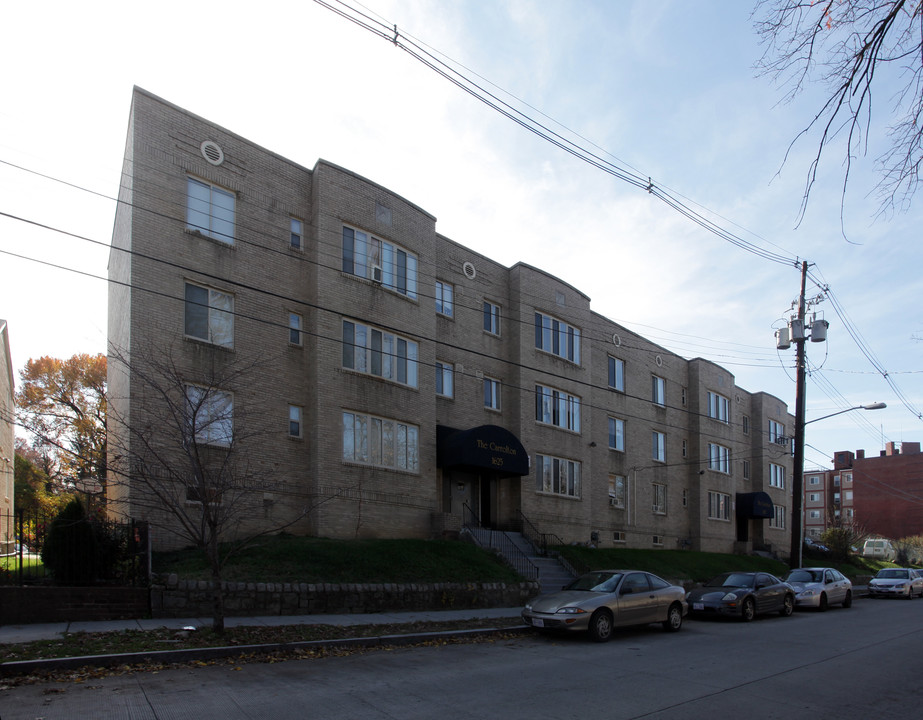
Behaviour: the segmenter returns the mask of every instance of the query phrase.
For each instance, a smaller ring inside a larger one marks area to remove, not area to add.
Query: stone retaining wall
[[[520,607],[539,592],[539,584],[533,581],[515,584],[489,583],[377,584],[236,583],[225,582],[225,612],[227,616],[333,614],[440,610],[500,607]],[[211,616],[213,583],[206,581],[181,581],[171,574],[163,584],[156,584],[151,587],[151,610],[153,618],[175,618]]]

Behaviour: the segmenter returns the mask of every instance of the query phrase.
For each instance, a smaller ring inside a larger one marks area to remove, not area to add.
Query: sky
[[[849,187],[843,197],[842,145],[827,150],[804,217],[799,219],[805,176],[817,145],[811,137],[793,143],[825,99],[823,86],[811,86],[789,103],[782,89],[753,68],[763,53],[753,26],[753,4],[742,0],[366,0],[360,10],[467,74],[503,101],[661,188],[735,236],[793,262],[772,262],[707,231],[649,193],[579,160],[478,101],[390,42],[310,0],[267,0],[247,10],[206,0],[146,2],[11,3],[0,34],[0,317],[8,321],[15,376],[30,358],[106,352],[108,258],[132,89],[136,85],[310,169],[319,158],[343,166],[398,193],[437,218],[437,232],[510,267],[520,261],[546,270],[586,293],[595,311],[685,357],[704,357],[729,369],[741,388],[778,395],[794,413],[795,350],[777,351],[773,332],[788,320],[800,288],[799,258],[835,295],[815,308],[829,323],[827,343],[808,343],[806,468],[827,467],[834,451],[864,449],[873,456],[888,442],[923,442],[923,344],[921,204],[889,217],[876,217],[874,161],[888,120],[889,94],[879,95],[866,155],[855,157]],[[874,402],[888,403],[884,410],[831,413]],[[810,281],[806,295],[815,297],[820,288]]]

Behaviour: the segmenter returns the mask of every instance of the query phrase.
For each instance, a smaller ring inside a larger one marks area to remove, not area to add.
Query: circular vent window
[[[471,262],[466,261],[463,265],[463,271],[465,276],[470,280],[475,279],[476,275],[476,270],[474,266]]]
[[[218,166],[224,161],[224,153],[218,144],[212,141],[206,140],[201,144],[200,149],[202,155],[209,163]]]

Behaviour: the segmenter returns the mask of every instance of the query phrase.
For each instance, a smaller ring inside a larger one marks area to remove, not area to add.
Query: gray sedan
[[[524,623],[541,630],[562,631],[587,631],[595,642],[609,641],[615,627],[643,625],[660,622],[666,630],[674,632],[680,630],[687,608],[682,587],[673,585],[651,573],[629,570],[601,570],[587,573],[560,591],[539,596],[528,602],[521,613]]]
[[[845,608],[851,607],[852,601],[852,588],[851,581],[834,568],[813,567],[793,569],[784,579],[796,590],[796,605],[815,608],[824,612],[830,605],[840,604]]]
[[[778,612],[783,616],[789,616],[793,613],[795,602],[795,592],[791,585],[768,573],[762,572],[728,572],[713,578],[703,586],[689,592],[687,596],[690,612],[693,616],[710,614],[737,617],[744,621],[751,621],[758,614],[773,612]]]

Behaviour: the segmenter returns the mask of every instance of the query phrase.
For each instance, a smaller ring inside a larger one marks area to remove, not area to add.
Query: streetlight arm
[[[808,424],[841,414],[855,410],[874,410],[883,409],[887,407],[886,403],[880,402],[857,406],[849,408],[804,422]]]

